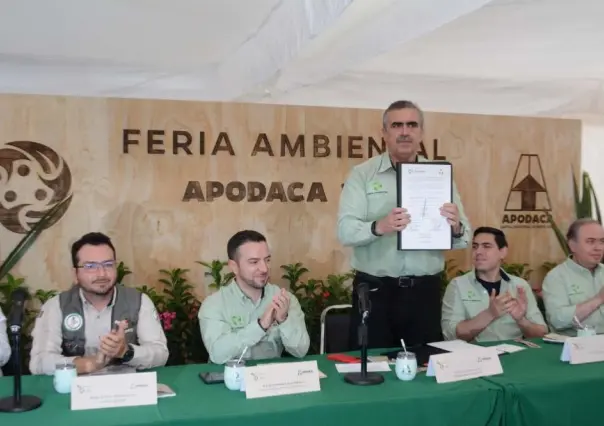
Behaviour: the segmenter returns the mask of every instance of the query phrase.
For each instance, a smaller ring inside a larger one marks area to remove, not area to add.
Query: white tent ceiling
[[[572,117],[588,120],[604,116],[604,36],[604,0],[175,0],[0,0],[0,92],[122,97],[235,101],[382,108],[395,99],[413,99],[428,111]]]

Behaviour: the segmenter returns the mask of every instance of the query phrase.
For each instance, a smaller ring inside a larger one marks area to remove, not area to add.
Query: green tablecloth
[[[23,376],[23,393],[43,397],[43,406],[34,411],[18,414],[0,413],[0,424],[23,425],[47,424],[66,426],[155,425],[185,426],[206,424],[214,426],[269,425],[291,426],[302,425],[372,425],[376,422],[427,426],[436,425],[495,426],[501,424],[504,409],[502,393],[498,386],[482,379],[450,384],[436,384],[435,379],[419,374],[413,382],[400,382],[393,372],[384,373],[386,381],[381,385],[365,387],[349,385],[335,369],[334,363],[322,357],[308,357],[319,361],[319,367],[328,377],[321,380],[321,391],[305,394],[247,400],[244,392],[229,391],[221,384],[205,385],[198,376],[198,372],[211,370],[220,371],[220,366],[192,365],[158,369],[158,381],[171,387],[178,393],[175,397],[159,399],[157,406],[78,411],[69,411],[69,396],[58,394],[52,389],[52,377]],[[0,378],[0,397],[12,395],[12,378]]]
[[[537,349],[528,348],[520,352],[500,356],[504,374],[482,379],[502,387],[505,403],[505,425],[523,425],[530,426],[547,425],[552,426],[559,425],[572,426],[576,425],[597,424],[602,415],[602,405],[604,401],[604,363],[596,363],[573,365],[560,361],[563,345],[544,342],[540,339],[531,339],[541,347]]]

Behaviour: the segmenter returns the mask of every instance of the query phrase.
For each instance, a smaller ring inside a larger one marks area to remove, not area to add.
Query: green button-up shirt
[[[456,328],[460,322],[474,318],[481,312],[488,309],[490,296],[487,291],[476,278],[476,271],[472,270],[462,276],[454,278],[448,285],[443,299],[441,324],[445,340],[452,340],[457,339]],[[502,269],[501,274],[502,278],[500,290],[500,294],[508,291],[512,297],[517,297],[517,288],[524,288],[528,304],[525,318],[535,324],[546,326],[545,320],[539,309],[531,287],[524,279],[505,273]],[[492,322],[474,339],[478,342],[509,340],[523,337],[522,331],[510,314],[505,314]]]
[[[576,306],[594,297],[604,287],[604,268],[601,264],[596,267],[594,273],[578,264],[569,258],[551,270],[544,278],[542,292],[548,322],[553,330],[561,334],[572,336],[576,336],[576,330],[573,326],[573,318],[575,314]],[[585,324],[595,327],[597,333],[604,333],[604,305],[602,305],[581,322]]]
[[[308,351],[310,341],[301,307],[296,297],[290,293],[290,304],[287,319],[281,324],[274,323],[266,332],[258,325],[258,320],[263,314],[271,302],[273,296],[280,292],[280,287],[269,283],[265,287],[262,296],[256,303],[243,293],[235,280],[204,300],[198,314],[203,341],[212,362],[218,364],[223,364],[229,360],[239,357],[247,345],[248,349],[243,359],[262,359],[277,358],[281,356],[284,348],[292,355],[296,357],[304,357]]]
[[[431,275],[443,271],[445,262],[443,251],[399,251],[397,245],[397,232],[381,236],[375,236],[371,231],[372,222],[382,219],[397,205],[397,176],[390,159],[389,154],[386,152],[354,167],[348,177],[341,194],[338,217],[337,232],[338,238],[342,245],[353,247],[351,266],[355,269],[376,276],[387,276],[392,277],[416,275]],[[471,238],[471,226],[465,214],[457,188],[454,182],[453,187],[453,203],[457,205],[464,233],[458,238],[454,238],[453,249],[466,248]],[[430,161],[418,155],[418,161],[423,162]]]

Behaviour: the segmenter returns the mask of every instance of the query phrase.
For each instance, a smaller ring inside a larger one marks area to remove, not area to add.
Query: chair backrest
[[[342,304],[330,306],[324,309],[320,316],[321,328],[320,354],[345,352],[350,350],[349,345],[349,332],[350,314],[349,310],[353,307],[349,304]]]

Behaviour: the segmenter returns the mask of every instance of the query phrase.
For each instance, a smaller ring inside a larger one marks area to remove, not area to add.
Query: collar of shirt
[[[380,157],[380,164],[378,168],[378,173],[381,173],[391,169],[396,171],[396,168],[390,157],[389,152],[386,150]],[[415,162],[424,162],[429,160],[422,156],[418,153],[415,158]]]
[[[500,268],[501,279],[494,282],[484,280],[479,277],[475,270],[474,273],[475,281],[485,289],[486,289],[490,295],[494,288],[498,296],[501,291],[501,287],[502,281],[509,282],[510,280],[509,276]]]
[[[235,295],[240,298],[242,302],[251,302],[255,304],[259,304],[264,298],[266,289],[267,288],[263,287],[260,299],[256,302],[255,302],[247,295],[243,292],[238,284],[234,278],[228,288],[230,288],[234,295]]]
[[[569,268],[574,272],[580,274],[589,274],[590,276],[594,276],[600,274],[604,271],[602,264],[598,264],[593,272],[579,264],[572,258],[572,255],[570,255],[565,262]]]

